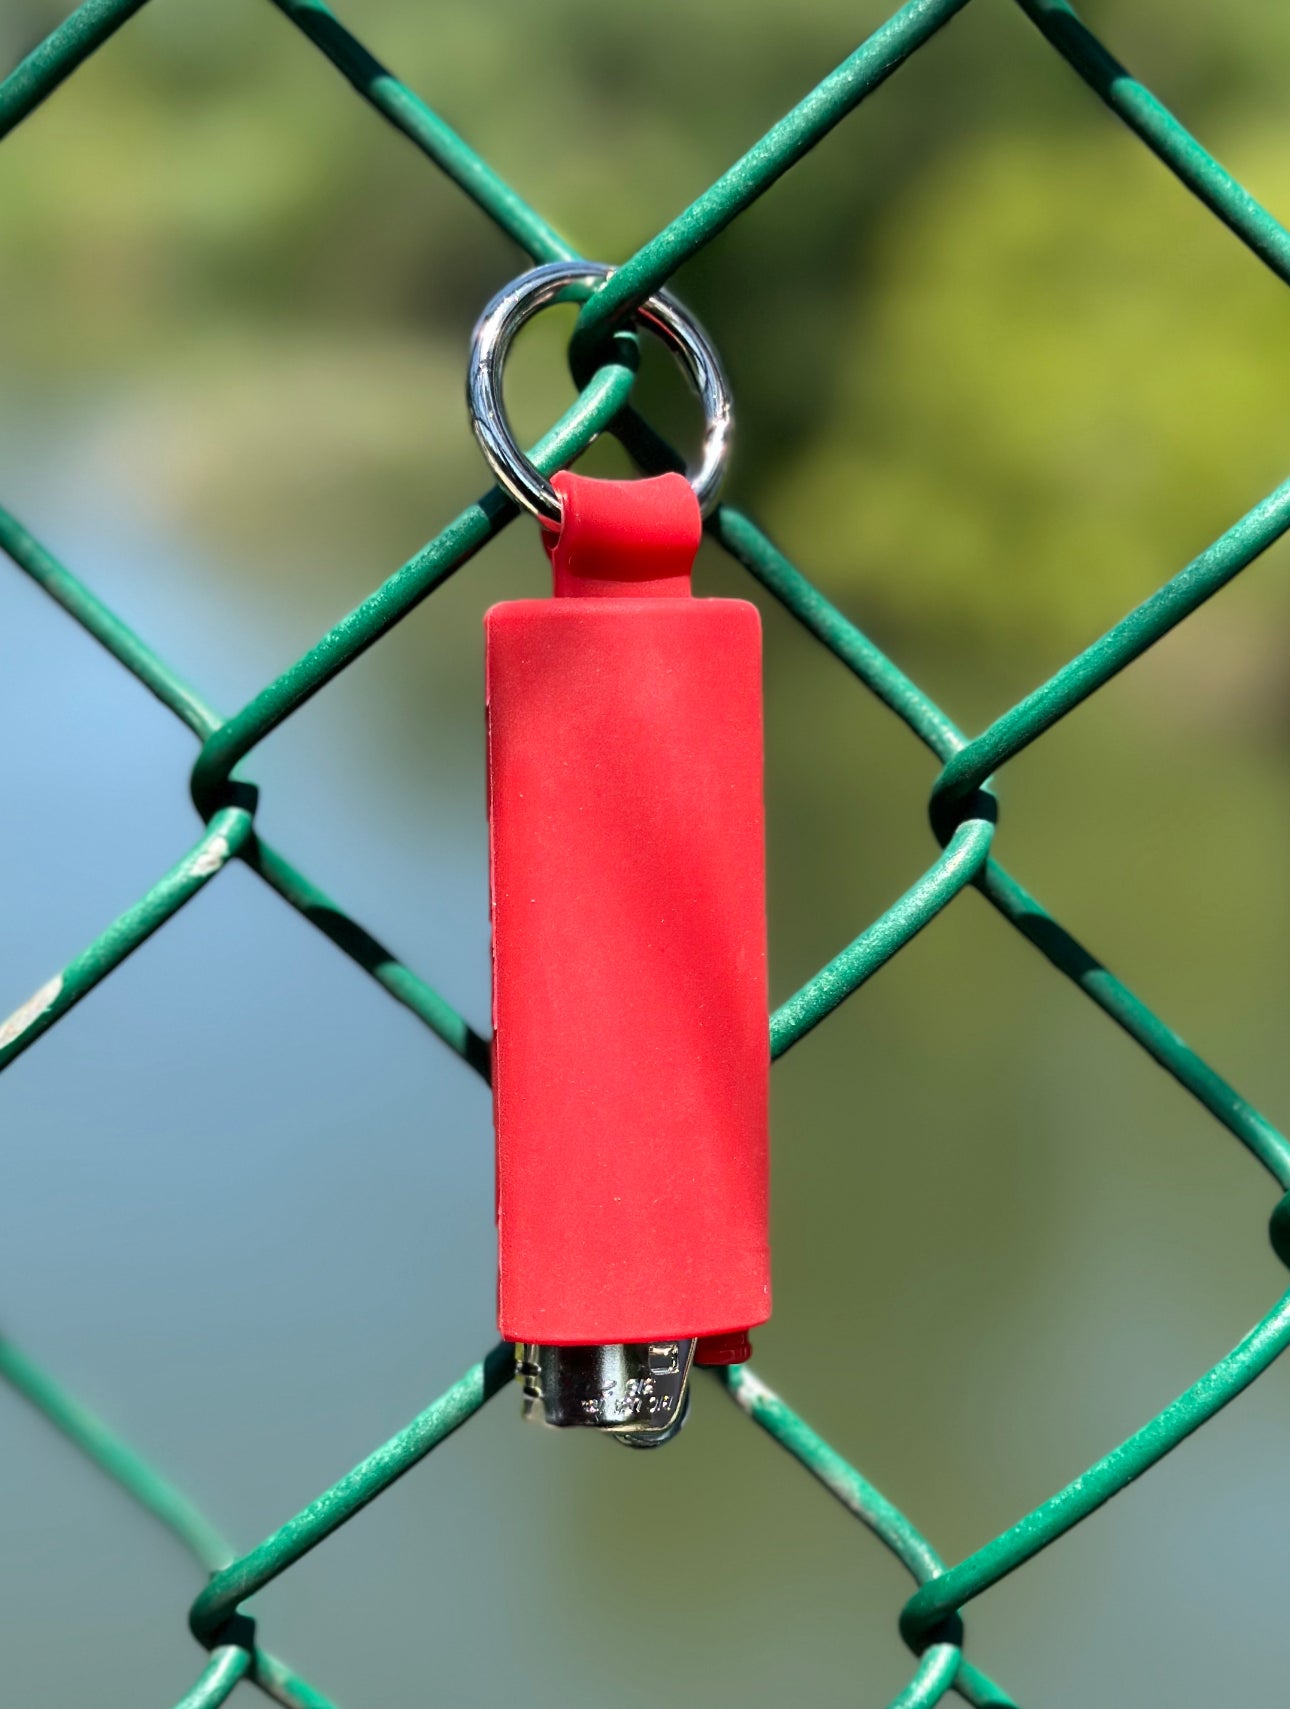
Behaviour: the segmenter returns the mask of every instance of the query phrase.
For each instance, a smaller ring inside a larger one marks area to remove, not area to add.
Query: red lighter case
[[[770,1314],[768,1219],[768,1045],[759,613],[747,601],[691,598],[690,571],[702,527],[694,494],[682,476],[612,483],[565,474],[556,477],[564,522],[549,548],[556,597],[498,604],[485,616],[500,1332],[510,1341],[568,1345],[705,1337],[713,1359]]]

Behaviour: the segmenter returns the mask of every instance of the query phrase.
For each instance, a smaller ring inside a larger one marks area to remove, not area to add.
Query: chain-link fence
[[[809,581],[745,514],[719,507],[707,532],[907,726],[941,764],[931,795],[931,821],[943,852],[899,900],[771,1016],[771,1055],[781,1056],[883,966],[970,885],[1240,1140],[1287,1194],[1272,1211],[1272,1245],[1290,1263],[1290,1144],[990,857],[996,814],[991,781],[1005,765],[1224,586],[1290,527],[1290,482],[1269,495],[1158,591],[972,740]],[[201,745],[191,778],[203,835],[150,890],[0,1026],[0,1068],[28,1048],[234,859],[241,860],[482,1077],[489,1076],[489,1046],[446,1001],[256,832],[256,788],[238,769],[257,745],[511,523],[515,508],[495,488],[466,510],[232,718],[220,715],[3,509],[0,542],[15,563],[193,731]],[[965,1655],[962,1607],[1070,1529],[1165,1455],[1253,1381],[1290,1341],[1290,1293],[1231,1352],[1158,1416],[1015,1525],[950,1567],[911,1523],[744,1365],[716,1373],[737,1405],[802,1463],[904,1563],[918,1585],[899,1621],[918,1664],[897,1705],[933,1705],[951,1690],[981,1707],[1014,1701]],[[500,1345],[407,1427],[256,1548],[238,1556],[186,1499],[12,1345],[0,1341],[0,1371],[26,1398],[174,1533],[213,1576],[191,1609],[190,1627],[211,1658],[182,1709],[220,1704],[243,1678],[286,1705],[326,1706],[330,1700],[264,1649],[242,1604],[347,1521],[477,1411],[510,1377],[511,1349]],[[584,307],[569,350],[581,396],[531,454],[544,473],[573,461],[602,429],[615,432],[647,472],[678,465],[673,451],[632,411],[632,346],[608,341],[640,302],[750,205],[962,8],[968,0],[910,0],[678,217],[634,254]],[[1109,53],[1062,0],[1017,0],[1024,13],[1099,97],[1216,217],[1282,280],[1290,284],[1290,236]],[[562,237],[317,0],[272,1],[342,76],[535,262],[573,256]],[[141,8],[144,0],[88,0],[0,84],[0,137],[12,129]]]

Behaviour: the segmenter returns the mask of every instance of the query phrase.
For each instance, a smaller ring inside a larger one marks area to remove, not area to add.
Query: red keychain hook
[[[536,269],[495,298],[476,329],[469,384],[474,427],[503,487],[545,523],[555,597],[498,604],[485,615],[500,1332],[515,1344],[528,1414],[549,1423],[597,1426],[638,1447],[669,1440],[684,1419],[690,1363],[730,1363],[747,1357],[747,1330],[770,1315],[768,1224],[768,1045],[759,613],[747,601],[692,598],[689,573],[701,534],[701,505],[714,503],[732,426],[727,386],[708,340],[672,299],[653,298],[638,314],[680,357],[708,408],[703,457],[693,485],[680,475],[616,483],[562,473],[548,484],[516,448],[496,394],[507,345],[524,318],[570,283],[605,276],[609,270],[573,261]]]

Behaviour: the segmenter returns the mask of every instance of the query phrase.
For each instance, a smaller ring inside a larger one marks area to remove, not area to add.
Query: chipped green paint
[[[1233,578],[1290,526],[1290,484],[1279,488],[1138,608],[973,740],[807,579],[746,515],[721,506],[707,532],[928,749],[942,770],[931,786],[932,823],[943,850],[902,896],[772,1016],[770,1044],[775,1057],[796,1044],[971,886],[1246,1147],[1282,1190],[1270,1220],[1274,1248],[1290,1266],[1290,1143],[994,861],[992,776]],[[257,875],[486,1080],[490,1044],[443,998],[257,834],[255,789],[236,770],[254,747],[487,544],[515,513],[496,488],[459,516],[233,718],[224,718],[9,514],[0,509],[0,549],[198,738],[191,790],[204,825],[196,845],[88,947],[0,1024],[0,1069],[12,1062],[236,858]],[[1015,1709],[1012,1699],[967,1656],[960,1610],[1123,1489],[1253,1382],[1290,1341],[1289,1294],[1221,1362],[1116,1450],[966,1559],[948,1568],[914,1524],[745,1366],[714,1373],[732,1399],[902,1562],[917,1583],[900,1624],[919,1661],[891,1709],[929,1709],[951,1692],[982,1709]],[[324,1540],[471,1417],[507,1381],[509,1350],[499,1346],[407,1427],[257,1547],[240,1557],[174,1487],[21,1352],[0,1339],[0,1375],[176,1538],[211,1578],[192,1605],[191,1627],[210,1657],[179,1709],[215,1709],[244,1680],[291,1709],[335,1709],[330,1700],[261,1647],[243,1603]],[[676,457],[633,410],[634,339],[620,335],[609,363],[594,365],[608,332],[629,323],[630,311],[775,183],[967,4],[967,0],[909,0],[660,232],[644,243],[585,304],[570,349],[583,394],[533,453],[547,472],[572,461],[601,430],[613,429],[645,469],[675,466]],[[1065,0],[1017,0],[1023,11],[1094,92],[1277,277],[1290,284],[1290,235],[1090,33]],[[534,261],[571,257],[570,245],[440,117],[368,52],[321,0],[270,0],[356,91]],[[145,0],[86,0],[0,83],[0,139],[12,130],[139,10]]]
[[[252,813],[245,807],[225,807],[213,816],[199,842],[134,905],[114,921],[100,937],[14,1012],[0,1027],[0,1070],[9,1065],[206,885],[247,842],[252,828]]]

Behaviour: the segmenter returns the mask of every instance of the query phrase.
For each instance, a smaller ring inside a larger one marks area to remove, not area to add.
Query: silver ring
[[[511,343],[520,326],[572,284],[603,282],[614,270],[603,264],[579,260],[549,262],[524,274],[500,291],[487,306],[474,330],[467,379],[467,396],[473,429],[490,468],[507,494],[548,528],[559,529],[562,516],[561,499],[551,484],[524,455],[511,432],[501,400],[501,373]],[[674,297],[660,290],[635,310],[633,318],[657,334],[674,356],[699,395],[706,415],[699,468],[689,477],[702,513],[706,515],[716,501],[730,447],[733,424],[732,399],[720,361],[706,334]]]

